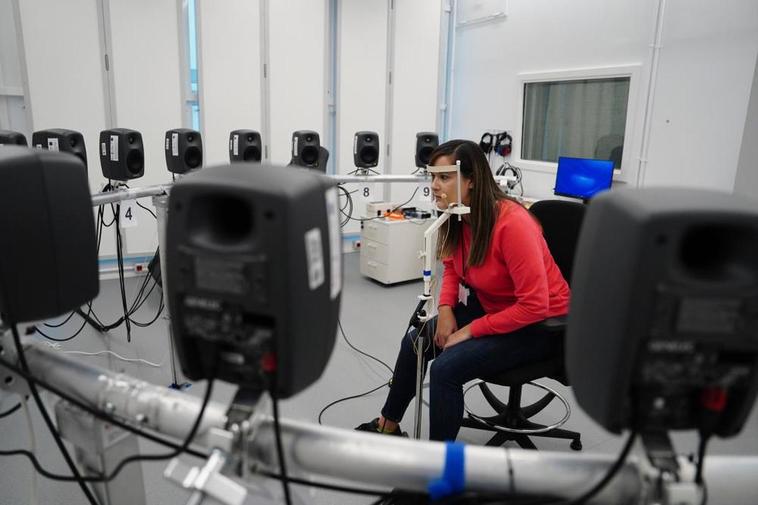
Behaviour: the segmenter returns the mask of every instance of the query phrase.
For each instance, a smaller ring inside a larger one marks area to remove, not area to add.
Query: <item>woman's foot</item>
[[[380,418],[376,418],[371,421],[362,424],[355,428],[356,431],[363,431],[398,436],[407,436],[407,434],[402,432],[398,424],[390,421],[385,421],[384,423],[380,423]]]

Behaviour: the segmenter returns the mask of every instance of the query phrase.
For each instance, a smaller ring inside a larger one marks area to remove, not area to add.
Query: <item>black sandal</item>
[[[379,425],[379,418],[376,418],[371,421],[361,424],[355,428],[355,431],[362,431],[395,436],[403,436],[408,437],[407,433],[402,432],[398,425],[393,432],[388,432],[382,431]]]

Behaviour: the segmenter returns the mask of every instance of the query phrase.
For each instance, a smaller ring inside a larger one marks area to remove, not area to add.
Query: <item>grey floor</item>
[[[387,288],[361,276],[358,271],[358,254],[347,254],[345,258],[345,275],[340,322],[352,344],[393,366],[400,339],[421,287],[420,281]],[[352,350],[339,334],[333,354],[323,375],[313,386],[281,404],[283,417],[315,422],[322,408],[337,399],[362,393],[387,382],[390,374],[384,367]],[[108,356],[81,357],[82,361],[124,372],[154,383],[167,385],[173,381],[164,319],[147,329],[135,329],[131,344],[127,342],[122,328],[105,337],[87,328],[75,340],[60,345],[63,350],[95,350],[110,349],[127,357],[141,358],[161,364],[160,369],[141,364],[125,363]],[[577,407],[570,390],[552,381],[545,381],[566,396],[572,406],[572,414],[565,427],[581,432],[585,452],[616,454],[624,440],[606,432],[591,420]],[[30,504],[33,470],[30,464],[20,457],[0,457],[0,505]],[[384,400],[386,387],[374,393],[335,405],[323,414],[323,424],[349,429],[376,416]],[[167,482],[161,476],[166,463],[149,463],[141,465],[147,503],[165,505],[184,504],[189,497],[186,492]],[[758,455],[758,414],[754,411],[740,436],[727,440],[714,439],[709,446],[709,454]],[[38,476],[36,484],[38,503],[69,505],[86,503],[76,484],[54,482]],[[38,456],[45,467],[65,474],[65,465],[34,408],[31,407]],[[2,449],[29,447],[29,436],[24,414],[19,413],[0,421],[3,435],[0,445]],[[320,504],[371,504],[371,498],[299,487],[295,490],[302,502]],[[116,281],[105,281],[94,306],[101,319],[115,320],[120,309]],[[679,452],[687,453],[695,450],[696,438],[694,433],[686,432],[673,436]],[[489,438],[486,433],[463,428],[458,440],[473,444],[482,444]],[[569,451],[567,441],[534,439],[538,448],[544,450]],[[229,401],[235,388],[222,384],[214,390],[214,400]],[[536,420],[549,423],[563,415],[556,405],[545,410]],[[139,314],[141,320],[148,320],[158,306],[157,292]],[[474,410],[489,413],[481,398],[473,394],[467,400]],[[710,504],[718,504],[720,489],[726,489],[730,483],[713,483]],[[70,335],[79,326],[72,320],[67,326],[50,333],[60,336]],[[15,403],[16,397],[0,393],[0,411]],[[160,453],[165,450],[148,443],[141,443],[141,453]],[[402,424],[404,430],[411,430],[412,415],[410,410]],[[133,296],[137,288],[137,280],[129,280],[127,292]],[[203,385],[198,384],[189,389],[190,394],[202,395]],[[525,391],[526,401],[539,397],[536,391]],[[274,496],[279,492],[279,487],[272,483],[269,487]]]

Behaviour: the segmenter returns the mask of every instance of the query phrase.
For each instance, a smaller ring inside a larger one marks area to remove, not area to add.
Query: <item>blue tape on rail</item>
[[[431,498],[434,501],[462,492],[465,488],[465,459],[464,452],[465,444],[454,442],[446,443],[446,450],[445,463],[442,476],[438,479],[431,481],[428,486],[428,491]]]
[[[423,273],[424,276],[430,276],[431,274],[431,270],[424,270]]]

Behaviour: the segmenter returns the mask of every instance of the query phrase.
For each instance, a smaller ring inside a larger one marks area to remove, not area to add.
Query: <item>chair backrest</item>
[[[529,209],[541,224],[546,242],[551,253],[564,278],[570,283],[575,253],[581,227],[585,212],[585,204],[564,200],[540,200],[531,205]]]

